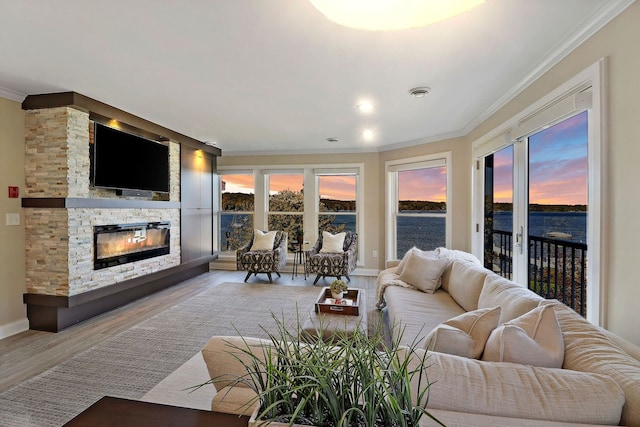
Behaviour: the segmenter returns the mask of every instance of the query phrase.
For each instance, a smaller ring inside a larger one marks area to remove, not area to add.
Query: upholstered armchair
[[[347,231],[341,248],[331,248],[323,247],[324,239],[328,235],[333,240],[337,235],[335,236],[325,232],[321,233],[317,241],[307,254],[307,272],[310,274],[317,274],[313,284],[315,285],[321,277],[334,276],[340,280],[344,275],[350,282],[349,274],[355,269],[357,263],[358,253],[358,237],[357,233]]]
[[[249,242],[244,246],[236,250],[236,256],[237,270],[248,272],[243,282],[247,282],[251,274],[266,273],[271,284],[272,282],[272,273],[276,273],[278,277],[281,277],[279,271],[283,269],[287,262],[287,233],[282,231],[276,231],[265,233],[259,230],[255,230]],[[273,244],[269,239],[273,235]]]

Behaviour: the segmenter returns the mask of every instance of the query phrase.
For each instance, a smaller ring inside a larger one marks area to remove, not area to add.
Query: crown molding
[[[0,97],[22,103],[26,97],[28,95],[7,88],[1,87],[0,88]]]
[[[619,0],[621,1],[608,2],[595,12],[592,15],[588,20],[589,24],[584,28],[559,44],[545,56],[543,61],[518,83],[508,90],[489,107],[462,129],[461,133],[465,135],[469,133],[513,99],[563,59],[628,7],[637,0]]]

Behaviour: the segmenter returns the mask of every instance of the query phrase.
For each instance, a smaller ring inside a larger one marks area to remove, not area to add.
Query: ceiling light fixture
[[[416,87],[409,90],[410,95],[416,98],[422,98],[429,94],[432,88],[428,87],[424,86],[425,87]]]
[[[204,141],[204,144],[209,146],[216,147],[217,147],[217,143],[214,141]]]
[[[465,12],[485,2],[487,0],[457,0],[453,1],[429,0],[309,0],[313,5],[330,20],[338,24],[351,28],[366,30],[397,30],[415,28],[424,26],[447,19]]]
[[[370,102],[362,102],[356,106],[359,111],[363,113],[368,113],[372,111],[373,111],[374,107]]]
[[[372,130],[371,130],[368,129],[363,131],[362,135],[364,139],[365,140],[369,141],[369,140],[373,139],[374,134]]]

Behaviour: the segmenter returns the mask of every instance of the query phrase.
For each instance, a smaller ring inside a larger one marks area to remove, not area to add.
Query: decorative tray
[[[346,315],[352,315],[356,316],[359,315],[359,308],[360,302],[359,300],[360,294],[358,289],[348,289],[345,294],[343,299],[337,300],[333,298],[329,287],[324,287],[320,293],[316,301],[315,308],[315,313],[341,314]]]

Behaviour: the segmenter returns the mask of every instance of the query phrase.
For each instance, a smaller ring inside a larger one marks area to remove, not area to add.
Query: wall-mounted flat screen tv
[[[164,193],[169,193],[169,149],[166,145],[97,123],[95,123],[94,134],[94,143],[92,147],[91,181],[94,187],[122,190],[140,190]]]

